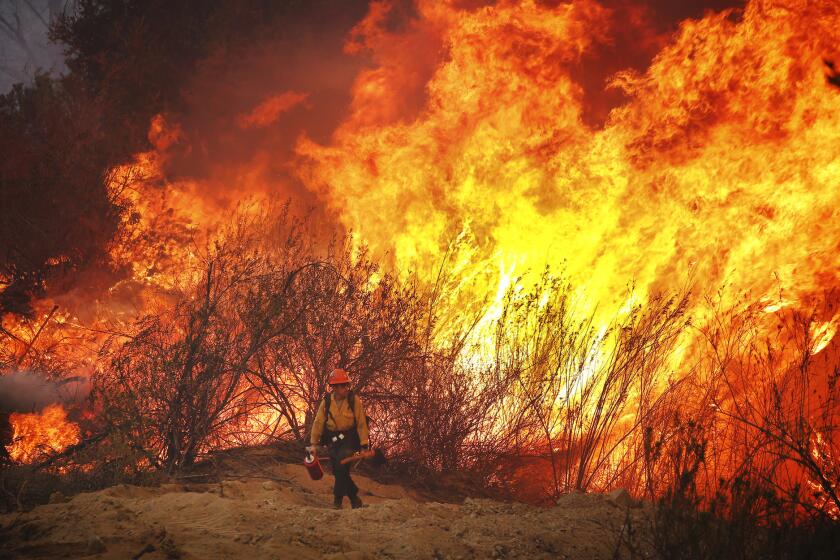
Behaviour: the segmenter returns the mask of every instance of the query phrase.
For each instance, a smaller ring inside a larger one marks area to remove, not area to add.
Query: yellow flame
[[[813,341],[812,354],[816,354],[823,350],[833,339],[837,331],[838,326],[838,322],[840,322],[840,316],[835,316],[832,320],[821,323],[814,328],[812,333]]]
[[[10,449],[10,456],[16,461],[25,463],[32,462],[45,453],[60,452],[69,446],[79,442],[80,433],[79,428],[76,424],[67,421],[66,410],[60,405],[55,404],[47,406],[41,413],[26,414],[14,413],[9,416],[13,429],[13,443]]]
[[[440,32],[446,54],[427,86],[427,102],[418,117],[408,120],[373,120],[353,111],[326,146],[305,138],[299,145],[301,177],[330,203],[344,222],[379,252],[392,254],[401,268],[432,269],[460,224],[470,223],[478,263],[492,257],[521,271],[563,267],[592,301],[614,310],[626,302],[616,298],[633,281],[637,300],[643,303],[651,292],[682,285],[691,273],[700,289],[715,289],[727,282],[735,293],[771,293],[777,283],[804,294],[838,279],[837,214],[840,192],[835,187],[840,121],[836,108],[840,92],[826,82],[824,58],[836,55],[838,6],[834,1],[750,1],[739,21],[724,12],[685,22],[644,74],[622,73],[613,79],[632,99],[613,111],[604,129],[590,129],[581,120],[581,92],[568,69],[603,30],[603,11],[593,2],[579,1],[552,6],[534,1],[502,3],[465,13],[440,2],[419,2],[419,21]],[[359,106],[370,106],[372,96],[386,105],[399,88],[381,77],[390,67],[360,75],[354,92]],[[505,268],[475,291],[492,295],[504,281]],[[370,40],[377,56],[389,43]],[[367,33],[386,32],[368,25]]]

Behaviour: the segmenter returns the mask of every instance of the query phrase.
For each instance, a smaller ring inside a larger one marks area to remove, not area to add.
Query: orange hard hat
[[[328,381],[329,385],[348,384],[352,382],[348,374],[348,372],[343,369],[337,368],[331,374]]]

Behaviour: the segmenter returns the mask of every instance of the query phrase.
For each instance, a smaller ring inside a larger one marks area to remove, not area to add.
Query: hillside
[[[330,558],[334,559],[395,558],[546,558],[611,559],[628,511],[636,527],[643,525],[644,509],[625,509],[608,497],[597,495],[566,495],[552,509],[469,497],[459,504],[433,501],[399,485],[382,484],[361,475],[356,476],[366,508],[335,510],[331,508],[331,476],[316,482],[309,479],[302,465],[275,463],[256,476],[228,471],[220,482],[166,484],[156,487],[117,486],[67,499],[56,493],[50,502],[24,513],[0,515],[0,558],[183,559],[246,558]]]

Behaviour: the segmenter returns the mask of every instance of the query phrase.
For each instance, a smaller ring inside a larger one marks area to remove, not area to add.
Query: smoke
[[[450,16],[458,20],[497,3],[489,0],[458,0],[452,10],[441,4],[411,0],[329,2],[305,4],[287,14],[270,37],[259,34],[235,51],[210,49],[199,63],[184,69],[179,87],[184,98],[152,122],[149,140],[155,149],[142,157],[155,162],[146,185],[132,188],[141,193],[139,206],[159,203],[145,213],[159,217],[137,236],[120,234],[126,241],[125,259],[115,259],[116,268],[135,269],[146,279],[148,270],[165,271],[178,267],[170,246],[188,246],[193,232],[214,230],[242,201],[291,199],[296,212],[307,215],[331,233],[355,228],[346,205],[333,204],[332,189],[341,189],[348,178],[336,178],[336,184],[325,187],[301,170],[298,145],[302,138],[324,146],[336,145],[336,132],[347,128],[398,126],[421,120],[429,109],[429,84],[451,57],[453,44],[465,38],[447,36]],[[564,57],[546,60],[547,67],[562,66],[580,107],[579,118],[595,130],[603,128],[611,111],[630,100],[625,90],[608,86],[615,72],[627,70],[644,71],[685,19],[702,17],[705,11],[742,6],[744,0],[688,0],[679,4],[662,0],[598,0],[587,17],[586,47]],[[78,272],[69,285],[54,285],[49,296],[86,321],[95,307],[87,304],[93,292],[111,308],[128,309],[139,299],[128,282],[112,290],[111,278],[99,270]],[[147,239],[149,262],[139,256],[138,244]],[[542,0],[536,4],[565,4],[558,0]],[[522,46],[514,40],[509,56]]]
[[[77,2],[73,0],[55,2],[50,0],[27,0],[26,2],[14,1],[0,2],[0,13],[8,23],[3,27],[6,33],[0,34],[0,93],[7,93],[15,83],[30,83],[38,72],[48,72],[58,76],[66,70],[61,46],[50,41],[49,36],[49,26],[62,12],[69,13],[76,8]]]
[[[51,404],[58,403],[65,405],[75,404],[84,399],[90,391],[89,379],[85,377],[72,377],[57,381],[50,381],[35,373],[24,371],[17,371],[0,377],[0,412],[30,413],[39,411]]]

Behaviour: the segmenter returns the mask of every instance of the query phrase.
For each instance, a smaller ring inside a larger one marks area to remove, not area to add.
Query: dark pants
[[[355,429],[344,433],[345,437],[335,442],[331,442],[329,448],[329,454],[335,478],[334,495],[337,499],[345,496],[354,497],[358,494],[358,488],[353,481],[350,475],[351,464],[341,465],[339,461],[359,451],[360,447],[359,435]],[[333,433],[328,435],[331,437],[338,434]]]
[[[11,444],[13,442],[14,432],[10,422],[10,414],[5,412],[0,412],[0,462],[9,461],[10,457],[6,446]]]

